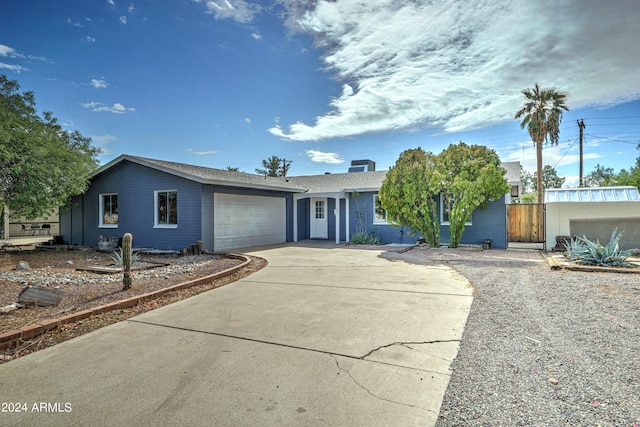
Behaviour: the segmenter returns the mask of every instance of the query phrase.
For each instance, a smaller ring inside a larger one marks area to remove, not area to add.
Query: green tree
[[[627,186],[634,186],[640,188],[640,155],[636,160],[636,164],[628,169],[622,169],[615,177],[614,181],[614,185]],[[640,143],[637,147],[640,151]]]
[[[262,175],[274,177],[283,177],[287,175],[290,165],[293,161],[288,161],[284,159],[274,155],[265,160],[262,160],[263,169],[256,168],[255,170],[257,174]]]
[[[559,130],[564,110],[568,112],[569,108],[565,105],[567,94],[559,91],[554,88],[541,89],[536,82],[533,89],[528,88],[521,91],[526,99],[524,106],[515,114],[515,119],[523,118],[520,125],[523,129],[526,127],[536,148],[537,162],[537,195],[538,203],[543,203],[543,195],[542,146],[547,142],[553,145],[557,145],[559,141]]]
[[[537,201],[537,197],[535,193],[529,193],[527,194],[523,194],[520,198],[520,203],[523,204],[535,204]]]
[[[634,186],[640,188],[640,158],[637,159],[636,165],[628,169],[622,169],[617,175],[615,179],[615,185],[624,186]]]
[[[610,186],[615,184],[616,175],[613,168],[606,168],[598,163],[595,168],[588,175],[584,177],[584,187],[593,187]]]
[[[90,173],[98,166],[97,156],[101,151],[91,146],[89,138],[84,137],[77,131],[70,132],[63,130],[51,112],[44,112],[40,117],[36,110],[35,93],[28,91],[21,93],[19,83],[9,79],[4,75],[0,75],[0,205],[8,207],[12,215],[26,217],[30,219],[51,213],[56,209],[68,203],[73,196],[83,193],[87,188]]]
[[[534,180],[534,176],[530,172],[526,170],[520,164],[520,175],[521,189],[522,193],[527,193],[531,191],[533,191],[534,185],[533,184]]]
[[[440,194],[442,180],[435,166],[437,157],[430,153],[418,148],[404,151],[399,157],[394,166],[390,168],[380,189],[378,195],[382,208],[386,210],[388,221],[399,226],[407,226],[413,231],[419,232],[431,246],[437,247],[440,243],[440,229],[436,197]]]
[[[555,168],[549,165],[545,165],[542,172],[542,176],[543,188],[561,188],[565,181],[565,177],[559,177]],[[534,172],[533,177],[533,191],[536,192],[538,187],[537,172]]]
[[[228,171],[238,172],[242,172],[239,167],[234,167],[228,166],[224,169]]]
[[[502,168],[500,160],[495,151],[484,146],[474,145],[470,146],[462,142],[455,145],[451,145],[439,155],[436,165],[443,180],[442,198],[443,202],[442,209],[448,214],[450,243],[450,247],[458,247],[464,231],[466,223],[470,222],[472,213],[478,208],[484,209],[488,202],[498,199],[510,191],[510,187],[505,178],[506,170]]]

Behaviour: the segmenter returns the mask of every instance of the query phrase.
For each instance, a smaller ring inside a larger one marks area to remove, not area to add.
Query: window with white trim
[[[387,213],[382,207],[381,202],[377,194],[373,194],[373,199],[374,203],[373,204],[373,224],[388,224]]]
[[[117,193],[110,193],[108,194],[99,194],[99,211],[100,213],[99,226],[105,228],[118,228],[118,197]]]
[[[441,193],[440,198],[440,207],[441,205],[440,214],[440,220],[441,224],[447,225],[449,224],[449,220],[450,206],[446,205],[445,200],[445,199]],[[464,224],[467,226],[471,226],[472,224],[472,216],[471,216],[469,221]],[[455,200],[451,200],[451,208],[455,202]]]
[[[173,228],[177,227],[178,221],[177,196],[177,190],[166,190],[164,191],[155,191],[155,227],[160,227]]]

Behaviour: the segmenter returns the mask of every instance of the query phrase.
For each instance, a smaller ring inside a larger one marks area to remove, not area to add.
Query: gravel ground
[[[458,354],[452,365],[452,377],[441,408],[437,426],[640,426],[640,274],[597,273],[562,271],[552,271],[536,251],[457,251],[416,248],[406,253],[409,258],[444,263],[456,269],[472,283],[475,289],[475,296]]]
[[[131,289],[122,292],[122,274],[98,274],[85,271],[76,271],[77,267],[105,266],[113,261],[110,257],[112,253],[103,253],[87,249],[67,251],[38,250],[22,252],[3,253],[0,257],[0,307],[10,306],[18,301],[20,293],[25,289],[25,285],[47,287],[62,291],[65,295],[57,305],[49,307],[39,307],[29,306],[0,315],[0,333],[21,327],[111,302],[162,289],[238,265],[242,261],[214,255],[185,256],[169,255],[142,255],[140,265],[150,262],[165,263],[169,265],[146,270],[133,270],[131,275],[133,283]],[[22,261],[28,262],[30,270],[15,270],[16,265]]]

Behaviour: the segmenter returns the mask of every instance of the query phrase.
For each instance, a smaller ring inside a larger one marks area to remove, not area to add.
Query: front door
[[[328,239],[327,200],[327,198],[310,198],[310,238]]]

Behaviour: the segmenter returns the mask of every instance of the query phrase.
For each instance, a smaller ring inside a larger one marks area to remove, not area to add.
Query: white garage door
[[[286,202],[285,198],[223,194],[214,193],[214,222],[215,232],[214,247],[216,251],[260,245],[285,243],[286,239]]]

